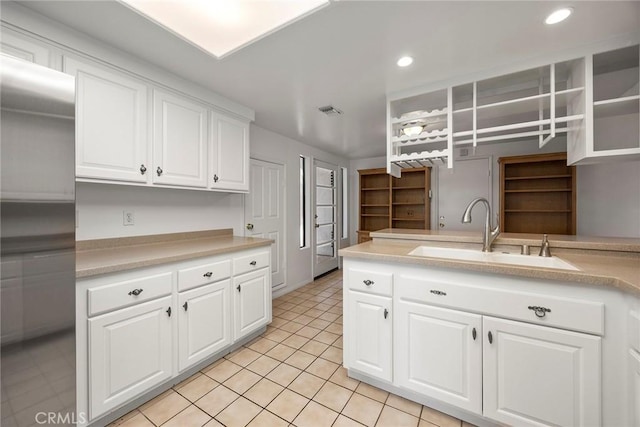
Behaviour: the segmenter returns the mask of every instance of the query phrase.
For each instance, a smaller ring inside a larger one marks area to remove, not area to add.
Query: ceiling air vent
[[[343,112],[330,105],[327,106],[319,107],[319,111],[327,115],[328,116],[341,115],[342,113]]]

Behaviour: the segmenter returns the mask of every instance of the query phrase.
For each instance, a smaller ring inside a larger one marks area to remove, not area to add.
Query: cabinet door
[[[207,110],[205,106],[183,97],[158,90],[154,90],[154,148],[153,183],[195,187],[206,187],[206,180]]]
[[[632,417],[633,425],[640,426],[640,353],[630,349],[629,355],[630,355],[631,370],[630,370],[632,377],[631,381],[632,387],[632,396],[631,405]]]
[[[249,191],[249,123],[231,118],[217,113],[211,113],[211,141],[210,170],[209,184],[212,189],[243,191]]]
[[[243,337],[267,324],[271,321],[271,299],[270,268],[265,268],[258,271],[244,274],[233,278],[234,310],[234,341]]]
[[[397,385],[477,413],[482,414],[482,317],[478,315],[440,308],[422,304],[400,300],[396,305],[395,314],[396,323],[394,333],[394,377]]]
[[[601,424],[601,337],[489,317],[483,317],[483,376],[483,407],[485,416],[506,424],[524,426],[556,425],[569,426],[596,426]]]
[[[76,177],[143,183],[147,182],[150,171],[147,128],[147,88],[145,84],[117,71],[64,56],[64,72],[76,76]]]
[[[347,359],[347,367],[386,381],[392,381],[392,316],[391,312],[392,304],[391,298],[358,292],[348,291],[348,301],[346,305],[348,312],[348,331],[349,339],[345,340]]]
[[[170,310],[172,303],[172,297],[165,297],[160,299],[110,313],[88,320],[89,338],[89,396],[90,418],[93,419],[145,392],[172,376],[172,318]]]
[[[215,353],[230,344],[231,339],[230,286],[230,279],[225,281],[184,292],[179,294],[178,320],[179,334],[179,370],[181,371]]]
[[[2,32],[0,40],[0,49],[2,53],[40,65],[47,67],[53,68],[53,60],[51,51],[48,47],[40,44],[24,35],[2,28]]]

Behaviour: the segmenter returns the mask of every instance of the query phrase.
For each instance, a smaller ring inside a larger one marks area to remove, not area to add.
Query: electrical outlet
[[[126,226],[133,226],[135,223],[135,218],[134,213],[135,212],[126,210],[124,211],[123,212],[123,225]]]

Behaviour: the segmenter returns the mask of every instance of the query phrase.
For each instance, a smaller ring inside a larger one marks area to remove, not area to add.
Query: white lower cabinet
[[[441,308],[415,302],[400,300],[396,306],[395,315],[396,327],[394,348],[396,349],[395,358],[395,378],[397,384],[408,389],[446,402],[476,413],[482,414],[482,316],[475,314]]]
[[[345,342],[347,358],[346,364],[351,368],[385,381],[392,381],[392,318],[391,314],[392,298],[348,290],[348,301],[346,306],[348,321],[348,338]]]
[[[159,299],[99,316],[88,320],[89,358],[89,389],[90,417],[92,418],[126,402],[134,397],[171,377],[173,373],[172,310],[172,298],[168,296]]]
[[[345,367],[362,380],[368,378],[389,391],[423,397],[425,404],[431,401],[443,402],[443,410],[455,408],[454,415],[464,418],[464,414],[502,425],[527,426],[599,426],[604,424],[602,406],[603,338],[595,332],[603,331],[603,304],[595,301],[566,297],[576,290],[570,287],[564,295],[531,292],[533,288],[524,281],[506,277],[473,275],[469,273],[371,263],[346,259],[345,264],[345,309],[344,318],[345,340]],[[633,380],[636,395],[640,395],[640,356],[631,348]],[[594,332],[586,333],[568,330],[573,327]],[[373,290],[373,284],[383,286]]]
[[[179,302],[178,330],[179,342],[179,370],[181,371],[206,358],[216,353],[231,343],[230,310],[230,280],[225,280],[221,282],[180,293],[178,298]]]
[[[632,401],[636,403],[632,409],[632,414],[631,418],[635,423],[633,424],[640,427],[640,354],[634,350],[629,350],[629,357],[631,368],[632,376],[631,380],[632,396]]]
[[[265,268],[252,272],[243,274],[233,278],[234,308],[234,339],[237,340],[247,335],[263,326],[271,321],[271,299],[267,296],[271,294],[270,277],[270,269]]]
[[[78,379],[77,413],[88,414],[88,424],[100,425],[107,414],[140,397],[190,369],[230,350],[232,345],[265,327],[271,320],[271,283],[270,252],[268,248],[253,248],[232,253],[77,280],[76,299],[77,375]],[[3,279],[10,276],[12,265],[3,261]]]
[[[563,426],[595,426],[601,423],[600,405],[601,369],[601,338],[596,336],[484,316],[483,323],[484,334],[483,341],[483,390],[484,406],[483,411],[485,416],[510,425],[527,426],[554,425]]]

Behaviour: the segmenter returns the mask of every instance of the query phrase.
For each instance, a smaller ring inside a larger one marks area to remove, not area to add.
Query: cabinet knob
[[[212,277],[213,272],[212,274],[212,272],[207,272],[203,274],[203,277],[207,277],[208,278]]]
[[[143,289],[141,288],[137,289],[135,289],[129,292],[128,295],[136,296],[140,295],[143,291]]]
[[[188,302],[185,302],[182,307],[183,307],[186,312],[188,309]]]
[[[552,311],[548,308],[539,306],[528,306],[528,309],[534,311],[537,317],[541,318],[545,317],[547,312],[548,313]]]
[[[241,292],[241,285],[238,285],[236,289],[237,289],[238,292]]]
[[[366,286],[370,286],[374,284],[374,281],[367,279],[365,280],[363,280],[363,282]]]
[[[251,267],[252,266],[256,266],[257,264],[258,263],[254,260],[250,262]]]
[[[475,341],[477,337],[477,333],[476,328],[473,328],[472,331],[472,337],[474,341]]]
[[[140,169],[141,176],[142,175],[144,175],[146,173],[147,169],[144,164],[141,164]]]
[[[248,230],[252,230],[254,229],[254,225],[250,223],[246,224],[246,229]]]
[[[171,313],[172,313],[171,307],[170,307],[166,310],[166,314],[167,313],[169,317],[171,317]]]
[[[216,175],[218,174],[214,174],[213,179],[215,183],[217,183],[219,179],[220,178]]]
[[[488,340],[491,345],[493,341],[493,336],[491,331],[489,331],[488,334]]]
[[[384,309],[384,319],[387,319],[389,313],[387,309]]]
[[[163,169],[162,168],[158,166],[156,171],[158,176],[161,176],[163,172]]]

